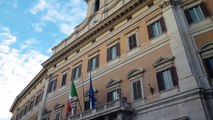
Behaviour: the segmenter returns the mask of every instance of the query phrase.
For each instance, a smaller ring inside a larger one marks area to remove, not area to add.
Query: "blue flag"
[[[91,105],[92,109],[95,109],[95,99],[94,92],[92,84],[92,80],[91,73],[90,71],[90,82],[89,95]]]

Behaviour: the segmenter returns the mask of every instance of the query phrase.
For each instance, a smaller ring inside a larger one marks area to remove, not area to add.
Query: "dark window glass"
[[[99,10],[100,4],[100,0],[95,0],[94,11],[95,12]]]
[[[35,107],[40,101],[40,93],[36,98],[35,103]]]
[[[204,61],[207,73],[209,78],[212,79],[213,79],[213,57],[209,58],[204,60]]]
[[[34,100],[33,100],[30,102],[29,111],[32,110],[34,104]]]
[[[136,34],[132,34],[134,35],[129,36],[128,40],[129,44],[129,50],[133,49],[133,48],[137,47],[137,45]]]
[[[56,116],[55,120],[60,120],[61,114],[59,111],[57,114],[56,112]]]
[[[62,86],[64,86],[66,84],[67,74],[63,74],[62,79],[61,87]]]
[[[85,101],[85,111],[89,110],[90,108],[90,101]]]
[[[136,100],[142,98],[141,86],[141,82],[139,80],[135,82],[133,82],[133,96],[134,100]]]

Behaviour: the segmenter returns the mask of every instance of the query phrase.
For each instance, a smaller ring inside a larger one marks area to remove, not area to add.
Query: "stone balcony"
[[[126,100],[126,98],[123,98],[110,102],[102,106],[98,106],[97,108],[93,110],[89,110],[84,112],[80,114],[75,115],[71,115],[66,119],[69,120],[91,120],[101,119],[105,120],[116,119],[122,119],[123,116],[128,117],[126,116],[133,113],[133,109],[131,108],[129,103]]]

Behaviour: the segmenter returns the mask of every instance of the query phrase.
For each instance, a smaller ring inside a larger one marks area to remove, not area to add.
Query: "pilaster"
[[[180,12],[180,9],[178,9],[174,10],[173,5],[174,7],[174,2],[171,1],[173,0],[165,0],[163,4],[161,5],[166,26],[167,26],[167,33],[170,39],[170,44],[173,55],[175,58],[175,60],[174,61],[176,66],[177,72],[179,79],[179,87],[181,92],[196,88],[199,86],[197,82],[196,81],[195,75],[193,74],[192,69],[190,65],[190,62],[188,58],[186,49],[184,44],[184,40],[185,41],[189,39],[184,38],[181,30],[184,30],[178,26],[180,26],[177,22],[179,20],[176,20],[181,18],[178,18],[183,16],[183,15],[179,13],[177,19],[177,16],[175,12]],[[186,26],[186,23],[185,25],[181,25],[182,28],[182,26]],[[182,24],[184,24],[183,22]]]

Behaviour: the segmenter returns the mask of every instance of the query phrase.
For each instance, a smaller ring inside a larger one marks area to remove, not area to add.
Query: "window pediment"
[[[128,79],[133,77],[144,73],[145,71],[143,68],[141,69],[133,69],[128,72],[126,77],[128,78]]]
[[[201,52],[201,53],[206,51],[213,50],[213,42],[209,42],[211,43],[204,44],[203,47],[202,45],[199,51]]]
[[[208,42],[210,43],[204,44],[204,45],[200,47],[199,51],[202,57],[202,58],[207,59],[205,58],[213,57],[213,42]]]
[[[64,105],[62,104],[57,103],[54,107],[55,110],[60,109],[64,107]]]
[[[156,61],[153,65],[155,67],[156,67],[169,62],[173,62],[175,58],[176,57],[172,56],[170,57],[161,57],[158,59]]]
[[[121,80],[116,79],[112,78],[109,82],[107,82],[105,86],[108,88],[113,86],[118,85],[121,83]]]
[[[52,113],[50,112],[52,111],[45,108],[43,112],[43,115],[48,114]]]

